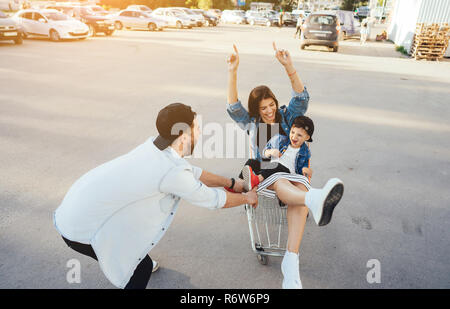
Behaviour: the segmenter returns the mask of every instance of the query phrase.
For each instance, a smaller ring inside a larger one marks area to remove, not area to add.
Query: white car
[[[168,23],[162,19],[145,13],[141,11],[130,10],[126,9],[121,11],[115,16],[113,18],[116,29],[120,30],[124,28],[147,29],[151,31],[160,30],[168,26]]]
[[[184,13],[177,10],[174,10],[170,8],[159,8],[155,10],[154,10],[151,15],[160,18],[164,20],[168,23],[168,27],[174,27],[179,29],[184,28],[191,28],[195,26],[196,25],[196,21],[185,14]]]
[[[148,14],[152,13],[152,9],[145,5],[129,5],[126,9],[128,10],[141,11]]]
[[[204,25],[206,22],[206,21],[203,15],[199,13],[193,11],[187,8],[183,7],[173,7],[172,10],[179,11],[186,14],[189,18],[194,19],[196,23],[196,26],[200,27]]]
[[[240,11],[236,10],[224,10],[222,13],[221,18],[221,22],[226,23],[243,24],[247,23],[246,22],[245,14]]]
[[[56,10],[50,9],[37,10],[33,9],[27,9],[17,12],[13,17],[23,28],[25,36],[33,35],[34,36],[48,37],[53,41],[58,41],[62,39],[84,39],[88,37],[89,33],[89,29],[87,25]]]

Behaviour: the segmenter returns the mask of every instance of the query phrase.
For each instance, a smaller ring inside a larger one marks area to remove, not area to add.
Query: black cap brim
[[[158,149],[163,150],[165,149],[172,144],[172,141],[169,141],[169,140],[162,137],[163,136],[158,135],[154,141],[153,142],[154,144]]]

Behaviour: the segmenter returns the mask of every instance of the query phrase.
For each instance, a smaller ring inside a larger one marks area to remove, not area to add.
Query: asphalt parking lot
[[[304,288],[449,288],[450,163],[450,62],[418,62],[398,56],[392,44],[371,42],[362,47],[354,40],[343,42],[338,54],[319,48],[302,51],[293,36],[295,28],[274,28],[226,25],[217,27],[157,32],[139,31],[118,31],[111,37],[100,36],[86,40],[55,43],[40,39],[25,40],[23,46],[0,41],[0,266],[0,288],[113,288],[94,261],[79,255],[67,248],[53,227],[52,216],[71,184],[89,169],[129,151],[157,132],[154,124],[158,110],[169,103],[180,102],[192,105],[202,119],[204,125],[215,122],[223,126],[232,121],[226,113],[226,92],[227,72],[225,60],[234,43],[238,46],[241,58],[238,79],[239,96],[245,105],[250,90],[257,85],[268,84],[283,105],[289,102],[291,89],[288,78],[273,55],[272,41],[291,52],[297,70],[311,95],[309,115],[315,122],[315,137],[312,149],[313,186],[322,186],[329,177],[340,177],[345,183],[345,194],[328,226],[320,228],[308,220],[300,255],[301,278]],[[183,202],[168,232],[151,254],[162,266],[152,277],[147,288],[280,288],[282,279],[280,268],[281,259],[271,258],[267,266],[260,265],[251,249],[247,221],[243,207],[218,211],[205,210]],[[245,159],[203,158],[190,161],[205,169],[230,177],[237,175]],[[82,268],[80,284],[68,284],[66,261],[79,258]],[[381,283],[369,284],[366,279],[370,259],[379,259],[381,267]]]

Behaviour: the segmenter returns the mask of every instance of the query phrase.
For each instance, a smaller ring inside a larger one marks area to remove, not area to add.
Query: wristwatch
[[[232,190],[234,187],[235,183],[235,179],[233,178],[231,178],[232,183],[230,187],[228,188]]]

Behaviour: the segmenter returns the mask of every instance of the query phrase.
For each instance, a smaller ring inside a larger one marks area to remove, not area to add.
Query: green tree
[[[235,6],[231,0],[212,0],[212,7],[218,9],[222,10],[229,9],[233,9]]]
[[[213,7],[213,0],[198,0],[198,8],[205,10],[207,10]]]
[[[355,5],[357,1],[355,0],[343,0],[341,6],[341,8],[342,10],[353,11],[356,9],[356,5]]]

